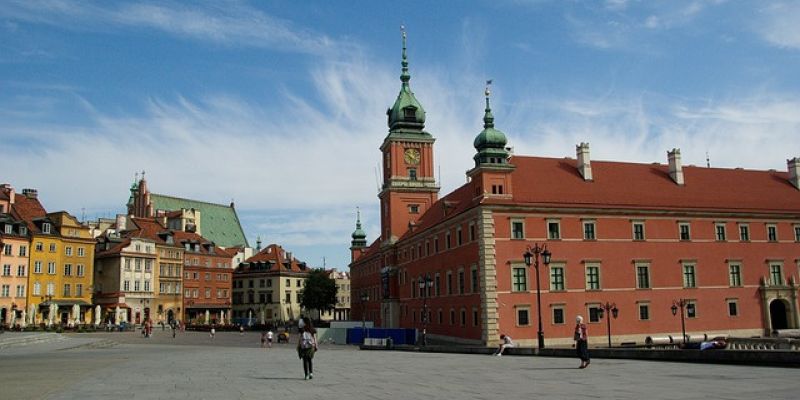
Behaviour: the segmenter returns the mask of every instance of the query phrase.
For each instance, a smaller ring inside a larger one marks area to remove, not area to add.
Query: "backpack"
[[[309,332],[303,332],[301,340],[301,348],[304,349],[309,349],[313,347],[315,343],[314,344],[314,339],[312,334]]]

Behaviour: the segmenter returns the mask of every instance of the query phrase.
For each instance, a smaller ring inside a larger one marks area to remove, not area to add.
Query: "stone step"
[[[23,333],[7,332],[0,336],[0,350],[12,347],[23,346],[40,343],[44,343],[67,340],[63,335],[56,333],[47,333],[43,332],[39,333]]]

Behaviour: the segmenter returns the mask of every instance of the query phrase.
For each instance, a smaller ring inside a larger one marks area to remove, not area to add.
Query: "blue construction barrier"
[[[393,329],[389,328],[368,328],[364,329],[360,328],[347,328],[347,344],[363,344],[365,338],[377,338],[382,339],[390,337],[395,345],[407,344],[412,345],[416,343],[417,333],[417,329],[405,329],[397,328]]]

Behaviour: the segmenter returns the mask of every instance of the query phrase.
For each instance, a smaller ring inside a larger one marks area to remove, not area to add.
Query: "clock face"
[[[416,165],[419,163],[420,159],[420,154],[419,150],[415,149],[406,149],[404,155],[405,162],[410,165]]]

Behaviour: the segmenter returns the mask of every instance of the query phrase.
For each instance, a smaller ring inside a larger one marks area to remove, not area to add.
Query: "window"
[[[565,316],[563,307],[558,306],[560,307],[554,307],[552,310],[553,324],[557,325],[566,323],[565,322]]]
[[[27,246],[23,245],[22,244],[19,248],[19,255],[20,257],[24,257],[27,256]]]
[[[460,311],[460,324],[462,327],[466,326],[466,310],[462,308]]]
[[[450,325],[455,325],[455,317],[456,319],[455,312],[455,311],[456,310],[452,309],[450,311]]]
[[[417,180],[417,172],[416,168],[408,168],[408,173],[409,179],[413,181]]]
[[[0,297],[10,297],[10,285],[5,284],[3,285],[2,286],[2,292],[0,292]]]
[[[715,225],[716,235],[716,240],[719,241],[726,241],[726,228],[725,224],[720,223]]]
[[[443,324],[443,312],[440,308],[438,311],[438,322],[439,324]]]
[[[211,298],[211,289],[209,288],[205,288],[205,298]]]
[[[744,224],[739,224],[740,241],[746,242],[750,240],[749,233],[749,226]]]
[[[47,284],[46,295],[51,295],[51,296],[55,295],[55,285],[52,281]]]
[[[52,252],[56,252],[57,248],[56,244],[55,243],[51,243],[49,247],[49,251]]]
[[[41,295],[41,285],[39,282],[35,282],[33,288],[33,295],[34,295],[38,296]]]
[[[729,263],[729,283],[731,287],[738,287],[742,286],[741,279],[741,265],[737,263]]]
[[[738,316],[738,300],[736,299],[729,299],[727,300],[728,310],[728,315],[732,317]]]
[[[408,206],[409,212],[409,213],[414,214],[418,214],[419,212],[419,205],[417,204],[411,204]]]
[[[474,241],[476,238],[476,228],[474,223],[470,223],[469,226],[469,239],[470,241]]]
[[[17,285],[16,288],[16,297],[24,297],[25,295],[25,286],[23,285]]]
[[[55,262],[48,262],[48,274],[53,275],[57,274],[56,273],[56,269]]]
[[[3,276],[11,276],[11,265],[9,264],[7,264],[3,266]]]
[[[285,292],[285,303],[291,303],[291,292],[287,292],[289,291]]]
[[[434,288],[435,296],[437,296],[437,297],[441,295],[441,290],[440,273],[436,273],[434,279]]]
[[[523,221],[519,220],[520,221],[512,221],[511,224],[511,238],[514,239],[524,239],[524,225]]]
[[[769,265],[770,277],[770,285],[783,285],[783,281],[782,266],[780,263],[772,263]]]
[[[144,281],[144,291],[148,292],[151,291],[150,285],[150,281],[149,280],[145,280],[147,281]]]
[[[547,222],[548,232],[548,239],[550,239],[555,240],[560,239],[560,223],[557,221],[549,221]]]
[[[137,280],[135,281],[134,282],[134,291],[139,292],[141,288],[141,282]]]
[[[679,236],[680,240],[685,241],[686,241],[690,240],[690,224],[688,223],[679,223]]]
[[[297,279],[296,283],[296,287],[302,287],[302,279]]]
[[[438,236],[434,238],[434,253],[438,253],[439,251],[439,243]]]
[[[35,261],[34,264],[34,273],[40,274],[41,272],[42,274],[42,262],[40,261]]]
[[[272,287],[272,281],[271,279],[267,279],[266,281],[267,287]]]
[[[446,244],[446,248],[449,249],[452,247],[451,239],[451,235],[450,231],[447,231],[445,236]]]
[[[772,242],[776,242],[778,240],[777,235],[777,227],[774,225],[767,225],[767,237],[768,241]]]
[[[136,260],[135,258],[135,271],[141,271],[141,264],[142,260],[137,258]]]
[[[584,240],[594,240],[596,239],[595,230],[595,222],[593,221],[583,221]]]
[[[123,284],[123,290],[126,291],[130,291],[130,282],[129,280],[125,280]]]
[[[683,284],[684,288],[695,288],[696,284],[695,265],[693,264],[683,264]]]
[[[456,228],[456,232],[457,244],[459,246],[463,244],[463,237],[461,225]]]
[[[800,242],[800,225],[795,225],[794,228],[795,242]]]
[[[517,309],[517,326],[528,326],[530,325],[529,310],[527,307],[520,307],[518,308]]]
[[[72,276],[72,265],[70,264],[65,264],[64,267],[64,276]]]
[[[64,284],[63,289],[63,297],[70,297],[71,291],[70,284]]]
[[[564,277],[564,268],[559,266],[553,266],[551,265],[550,269],[551,285],[550,290],[555,291],[561,291],[565,290]]]
[[[637,289],[650,289],[650,283],[649,266],[640,264],[641,265],[636,265],[637,281]]]
[[[589,318],[589,322],[594,323],[596,323],[600,321],[600,317],[601,309],[598,305],[589,305],[588,310]]]
[[[447,273],[447,279],[446,286],[448,296],[453,294],[452,277],[452,273],[453,272],[449,271]]]
[[[73,250],[71,246],[66,246],[65,249],[65,255],[68,256],[72,256],[73,252]]]
[[[125,269],[126,271],[130,271],[131,269],[131,259],[127,258],[129,259],[125,259]]]
[[[4,255],[10,256],[13,252],[13,248],[11,244],[5,244],[4,247]]]
[[[18,265],[17,276],[21,277],[26,275],[25,271],[26,267],[25,265]]]
[[[4,232],[7,234],[12,234],[13,230],[13,225],[9,224],[5,224],[4,228]],[[2,213],[2,207],[0,207],[0,213]]]
[[[472,313],[472,325],[473,327],[477,327],[479,323],[479,317],[478,310],[475,308],[473,308]]]
[[[595,265],[587,265],[586,268],[586,290],[599,290],[600,288],[599,266]]]
[[[285,286],[287,287],[291,287],[291,281],[290,279],[286,279],[285,282]],[[251,286],[249,287],[253,287],[252,284],[252,280],[251,282]]]
[[[523,291],[527,291],[526,274],[526,267],[514,267],[512,270],[512,291],[518,292]]]
[[[52,233],[51,232],[51,224],[49,223],[43,223],[42,225],[42,229],[43,233],[48,234]],[[53,246],[55,245],[51,245],[51,247]]]
[[[643,303],[639,303],[638,306],[639,316],[639,320],[641,320],[645,321],[650,319],[649,316],[649,304]]]
[[[41,242],[37,242],[35,245],[35,249],[38,253],[39,252],[43,251],[43,243]]]
[[[471,293],[478,293],[479,289],[478,275],[478,271],[477,266],[473,265],[471,268]]]
[[[77,256],[80,257],[84,257],[85,255],[85,249],[82,247],[78,247],[77,250]]]
[[[686,313],[687,313],[686,317],[689,318],[696,318],[697,314],[696,303],[692,301],[686,305]]]
[[[81,284],[76,284],[75,287],[75,296],[78,297],[82,297],[83,295],[83,285]]]
[[[458,284],[459,294],[464,294],[465,292],[465,273],[463,269],[458,270]]]

